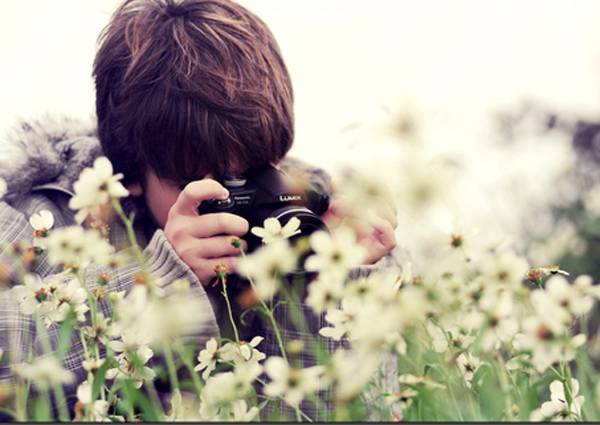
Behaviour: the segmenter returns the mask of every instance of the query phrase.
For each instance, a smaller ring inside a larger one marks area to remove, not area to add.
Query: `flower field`
[[[598,360],[589,354],[598,337],[588,333],[589,320],[600,296],[600,290],[591,277],[548,264],[531,264],[503,238],[481,238],[483,232],[457,231],[444,235],[432,247],[431,263],[416,265],[404,258],[399,267],[379,268],[357,277],[353,273],[364,254],[356,240],[360,221],[387,208],[382,199],[403,197],[401,207],[417,209],[435,193],[438,174],[405,168],[404,179],[395,188],[361,172],[346,173],[339,187],[339,197],[355,215],[331,232],[317,231],[299,243],[291,244],[289,237],[298,235],[299,221],[281,223],[272,218],[251,231],[263,240],[263,247],[246,254],[238,238],[230,241],[240,252],[239,272],[248,280],[255,298],[250,309],[257,313],[275,336],[276,352],[265,354],[265,335],[240,338],[241,317],[234,312],[226,267],[216,269],[218,287],[226,308],[224,315],[228,331],[197,346],[191,337],[200,325],[199,305],[187,280],[166,283],[153,279],[133,231],[135,217],[126,215],[120,201],[128,194],[104,157],[81,174],[71,205],[81,226],[57,227],[51,212],[42,211],[28,218],[34,233],[33,245],[12,244],[3,247],[19,277],[3,287],[18,303],[21,314],[31,321],[39,346],[20,362],[12,362],[9,350],[2,352],[2,365],[9,368],[14,379],[1,385],[0,396],[1,412],[14,420],[149,421],[244,421],[273,420],[479,421],[600,420],[600,383],[597,372]],[[135,287],[127,292],[113,290],[111,270],[131,262],[140,266]],[[304,268],[319,275],[308,286],[304,300],[302,291],[284,279],[307,255]],[[130,249],[118,252],[107,240],[106,232],[113,218],[128,230]],[[42,259],[63,271],[43,279],[30,272],[31,264]],[[301,306],[326,324],[310,334]],[[278,323],[278,309],[291,309],[295,320]],[[309,365],[299,360],[309,351],[316,361]],[[81,347],[82,357],[68,355],[76,347]],[[85,222],[90,217],[110,217],[103,221]],[[88,275],[100,269],[92,286]],[[294,330],[310,337],[294,339]],[[82,381],[73,370],[84,370]]]

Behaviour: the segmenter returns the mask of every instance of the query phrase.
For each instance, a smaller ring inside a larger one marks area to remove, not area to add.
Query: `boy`
[[[293,97],[290,79],[275,39],[262,21],[244,8],[228,0],[127,0],[119,7],[101,36],[93,73],[96,85],[97,138],[93,129],[81,129],[73,122],[58,123],[58,129],[50,130],[42,124],[24,124],[14,141],[22,150],[21,162],[3,167],[0,176],[8,182],[8,190],[0,206],[0,240],[6,243],[31,242],[34,233],[28,222],[29,217],[43,209],[50,210],[55,218],[55,228],[74,224],[73,212],[68,207],[74,183],[82,169],[90,166],[98,156],[106,155],[113,164],[115,173],[121,172],[131,197],[124,202],[126,211],[136,211],[136,233],[153,276],[164,282],[166,291],[172,290],[170,284],[181,277],[190,281],[192,294],[204,304],[198,313],[203,324],[193,337],[197,347],[203,347],[208,339],[219,336],[220,299],[204,290],[215,274],[215,266],[225,264],[229,272],[235,272],[238,250],[230,245],[231,236],[243,236],[249,229],[245,218],[226,213],[198,215],[196,208],[202,201],[226,197],[226,190],[213,178],[261,165],[272,164],[293,172],[300,166],[314,178],[327,185],[320,172],[295,161],[283,159],[293,143]],[[22,313],[9,291],[0,293],[0,346],[10,357],[0,368],[0,379],[11,379],[10,365],[25,361],[28,351],[40,345],[33,321]],[[361,241],[369,251],[364,263],[374,263],[394,248],[395,218],[380,221]],[[90,288],[104,271],[110,274],[107,291],[127,291],[133,286],[139,267],[131,264],[114,269],[90,268],[87,273]],[[77,376],[71,391],[85,378],[81,345],[75,344],[64,359],[64,366]],[[118,249],[128,246],[125,229],[114,223],[108,238]],[[34,264],[32,271],[46,278],[60,271],[50,266],[43,254]],[[325,217],[329,223],[338,214],[334,207]],[[7,280],[14,279],[15,270],[7,269]],[[3,263],[10,263],[7,252],[1,251]]]

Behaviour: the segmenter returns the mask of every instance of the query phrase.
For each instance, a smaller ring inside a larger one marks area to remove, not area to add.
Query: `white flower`
[[[109,317],[104,316],[101,312],[98,311],[95,325],[90,325],[82,327],[82,332],[87,338],[99,340],[102,344],[107,345],[111,339],[117,338],[120,334],[121,331],[118,325]]]
[[[346,227],[338,227],[333,234],[323,231],[314,232],[309,238],[311,247],[315,253],[307,258],[305,265],[307,270],[314,271],[340,273],[345,274],[348,269],[359,265],[365,257],[365,252],[364,248],[356,243],[356,237],[353,231]]]
[[[332,309],[328,310],[325,316],[325,320],[329,323],[333,325],[333,327],[324,327],[319,330],[319,334],[325,337],[334,339],[335,340],[339,340],[344,336],[350,336],[352,326],[360,308],[360,304],[350,299],[342,299],[341,309]]]
[[[0,178],[0,200],[3,198],[7,191],[7,185],[4,179]]]
[[[448,338],[445,332],[441,328],[430,321],[428,321],[426,327],[429,334],[432,339],[433,348],[437,352],[442,353],[448,350]]]
[[[470,353],[466,352],[459,355],[457,359],[457,365],[463,376],[466,385],[470,388],[471,386],[471,382],[475,373],[481,365],[481,361],[476,357]]]
[[[555,294],[551,294],[549,291],[540,289],[541,290],[535,290],[530,293],[530,301],[536,313],[551,329],[556,334],[561,334],[565,332],[566,328],[570,326],[572,319],[570,312],[560,306],[560,304],[557,305],[557,297],[559,297],[559,292],[555,290]]]
[[[388,337],[388,343],[390,343],[390,345],[393,345],[394,349],[397,354],[406,354],[407,350],[407,345],[406,341],[399,332],[396,332]]]
[[[344,282],[336,275],[332,274],[322,273],[308,285],[308,295],[305,303],[315,312],[318,314],[328,309],[335,308],[340,301],[344,294]]]
[[[218,356],[219,351],[218,344],[215,338],[208,339],[205,349],[201,350],[198,355],[197,359],[199,363],[194,369],[196,371],[200,371],[204,369],[202,374],[202,378],[206,381],[211,373],[216,367]]]
[[[261,247],[248,256],[239,259],[237,267],[240,274],[252,279],[253,287],[257,296],[263,300],[268,300],[272,298],[278,290],[280,277],[285,274],[292,271],[296,265],[297,261],[296,255],[289,245],[286,240],[276,240],[269,244]]]
[[[45,315],[55,307],[52,301],[53,291],[49,285],[43,282],[40,276],[36,274],[28,274],[24,276],[24,285],[15,286],[12,290],[20,306],[22,313],[28,315],[36,313],[43,317]]]
[[[86,322],[85,314],[90,308],[86,305],[87,297],[85,290],[81,286],[77,279],[72,279],[65,284],[59,286],[54,293],[54,299],[56,307],[47,314],[47,319],[52,322],[62,322],[66,318],[68,313],[72,311],[76,314],[76,319],[80,322]]]
[[[378,355],[372,353],[360,352],[352,350],[338,349],[332,357],[333,369],[331,377],[335,383],[335,400],[343,402],[350,400],[360,393],[368,384],[373,378],[378,368],[380,363]]]
[[[484,277],[488,278],[495,284],[507,289],[518,290],[522,285],[522,281],[530,268],[529,265],[525,259],[516,255],[513,251],[507,250],[500,253],[491,255],[482,261],[482,273]]]
[[[376,353],[381,352],[383,348],[390,347],[401,352],[405,350],[405,343],[401,336],[401,333],[404,322],[402,315],[402,311],[396,306],[392,306],[382,305],[376,302],[371,302],[360,307],[355,315],[349,331],[349,339],[353,342],[353,346],[358,350],[364,350]],[[379,324],[373,327],[374,322]]]
[[[547,293],[556,304],[558,309],[564,309],[576,316],[584,314],[588,312],[592,308],[594,301],[592,297],[588,296],[573,285],[569,284],[567,280],[561,276],[555,275],[548,280],[545,287]]]
[[[53,265],[65,265],[73,267],[83,268],[92,263],[98,265],[106,265],[110,263],[114,249],[96,230],[85,230],[79,226],[70,226],[54,230],[45,240],[45,244],[48,251],[48,260]]]
[[[198,412],[198,403],[196,394],[185,392],[183,393],[177,389],[173,391],[170,403],[171,408],[168,415],[164,418],[166,422],[196,422],[204,420],[211,420],[216,418],[214,416],[204,417]]]
[[[384,306],[397,301],[398,292],[402,283],[402,277],[393,272],[375,272],[366,277],[350,281],[346,286],[344,297],[354,300],[363,304],[376,303]],[[329,278],[332,279],[337,275],[334,275]]]
[[[45,356],[34,360],[31,364],[23,363],[14,366],[14,373],[24,379],[32,381],[38,387],[42,389],[46,389],[58,384],[67,384],[73,382],[74,376],[71,372],[64,369],[56,358],[49,356]]]
[[[571,379],[570,383],[571,397],[571,404],[568,403],[563,382],[556,380],[550,384],[551,400],[542,404],[541,408],[535,410],[531,413],[530,420],[534,421],[563,420],[581,420],[581,410],[584,400],[584,396],[578,395],[579,391],[579,382],[575,379]]]
[[[73,186],[76,195],[69,200],[69,207],[78,211],[76,215],[76,221],[81,224],[88,215],[96,213],[100,207],[106,204],[112,199],[129,196],[129,193],[119,181],[123,178],[123,174],[120,173],[113,176],[113,167],[109,160],[105,157],[95,159],[93,167],[84,169]]]
[[[468,261],[472,260],[472,256],[477,253],[482,251],[481,242],[477,237],[480,233],[478,228],[466,228],[462,220],[456,219],[452,225],[447,227],[443,233],[432,237],[434,243],[441,246],[444,253],[448,252],[452,259],[457,258],[462,261]]]
[[[388,205],[393,203],[393,195],[391,189],[381,177],[381,173],[374,173],[367,170],[348,169],[342,170],[342,184],[339,184],[336,190],[336,195],[343,209],[353,216],[363,219],[368,219],[373,216],[380,215],[382,211],[387,211],[390,207]]]
[[[84,380],[78,387],[76,393],[78,399],[81,403],[86,404],[90,404],[92,400],[92,387],[88,380]]]
[[[236,401],[245,398],[248,393],[253,389],[252,384],[262,371],[262,367],[257,363],[250,362],[238,366],[231,372],[220,373],[209,377],[201,393],[201,409],[200,413],[202,417],[218,416],[218,410],[223,407],[229,408]]]
[[[45,282],[38,275],[32,274],[25,275],[24,280],[25,284],[16,286],[12,289],[15,296],[20,305],[23,314],[35,314],[44,320],[47,326],[53,323],[58,323],[64,321],[70,311],[74,312],[78,321],[85,322],[85,314],[89,309],[86,304],[87,300],[86,293],[77,280],[65,272],[47,278]]]
[[[108,416],[109,403],[104,400],[98,400],[92,401],[92,385],[85,379],[78,387],[76,395],[79,401],[85,406],[91,407],[90,411],[91,413],[91,420],[95,422],[113,422]],[[112,419],[117,419],[123,422],[124,418],[121,416],[114,416]]]
[[[246,401],[242,399],[231,402],[227,405],[222,407],[218,407],[209,403],[210,402],[203,401],[200,408],[200,420],[207,421],[247,422],[252,422],[257,417],[259,410],[255,405],[249,409]]]
[[[269,244],[280,239],[287,239],[301,232],[299,228],[301,223],[297,217],[292,217],[282,228],[281,224],[277,218],[270,217],[264,220],[264,227],[260,227],[256,226],[251,229],[251,233],[261,238],[264,244]]]
[[[398,377],[398,383],[410,386],[419,386],[421,385],[427,388],[432,389],[446,389],[445,385],[439,383],[434,381],[427,377],[423,376],[418,376],[410,374],[403,374]]]
[[[237,366],[249,362],[258,362],[266,358],[265,354],[255,348],[263,341],[264,338],[260,336],[255,336],[250,342],[240,341],[240,343],[234,342],[230,342],[224,345],[221,349],[221,359],[225,362],[231,362]]]
[[[579,292],[582,296],[587,295],[600,300],[600,285],[594,285],[593,282],[592,277],[588,275],[582,275],[577,277],[573,283],[573,288]]]
[[[34,246],[42,249],[46,249],[44,240],[48,235],[49,230],[53,227],[54,223],[54,217],[52,213],[48,210],[43,210],[38,213],[31,216],[29,220],[30,225],[34,228],[34,235],[33,244]]]
[[[245,400],[239,400],[234,402],[232,408],[232,414],[231,421],[236,422],[252,422],[259,412],[258,407],[254,406],[249,409]]]
[[[82,365],[83,367],[86,371],[94,373],[101,367],[105,360],[104,358],[98,360],[94,359],[84,360],[82,361]]]
[[[479,303],[480,311],[472,313],[469,317],[474,327],[483,326],[483,333],[481,336],[481,343],[484,350],[490,350],[499,349],[502,342],[507,343],[511,341],[519,329],[519,322],[514,318],[513,311],[513,299],[512,292],[508,291],[502,291],[498,293],[494,291],[487,291],[482,297]]]
[[[323,388],[327,383],[324,366],[319,365],[303,369],[292,368],[285,359],[278,357],[269,357],[265,363],[265,370],[271,380],[264,388],[265,395],[276,397],[282,397],[286,402],[292,406],[298,406],[305,396]]]
[[[121,341],[110,341],[108,346],[118,354],[115,359],[119,362],[119,367],[106,370],[106,379],[117,379],[130,378],[135,382],[136,388],[140,388],[145,380],[153,380],[155,376],[155,372],[150,368],[144,365],[153,357],[153,350],[147,345],[147,341],[139,335],[132,332],[124,331],[121,336]]]
[[[409,408],[412,404],[413,398],[419,394],[418,392],[410,388],[389,394],[384,397],[384,402],[386,406],[391,406],[397,404],[401,412]],[[394,421],[401,422],[403,416],[394,414]]]
[[[196,297],[191,297],[184,293],[175,292],[163,297],[150,297],[147,285],[137,285],[131,289],[125,298],[115,303],[115,309],[119,326],[128,333],[137,335],[149,344],[168,344],[174,338],[185,335],[189,335],[200,330],[203,322],[206,318],[206,311],[202,309],[202,302]]]
[[[522,325],[523,333],[517,334],[513,342],[513,346],[518,350],[527,350],[531,351],[532,357],[532,361],[539,372],[543,372],[555,362],[564,361],[569,361],[574,358],[576,349],[584,343],[586,339],[585,334],[581,334],[571,337],[568,332],[568,328],[553,316],[562,310],[551,312],[547,312],[543,315],[537,315],[528,317],[523,320]]]
[[[402,267],[402,272],[398,286],[400,286],[403,284],[409,284],[411,283],[413,278],[412,267],[412,263],[410,262],[406,262]]]
[[[600,185],[595,185],[589,190],[584,193],[582,197],[585,209],[593,216],[600,217]]]

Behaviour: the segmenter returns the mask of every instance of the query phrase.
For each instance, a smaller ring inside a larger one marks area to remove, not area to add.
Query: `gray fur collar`
[[[85,121],[63,117],[59,118],[47,116],[38,120],[28,121],[22,121],[8,133],[7,138],[0,143],[2,150],[0,157],[0,177],[6,181],[8,189],[5,198],[9,202],[22,198],[36,188],[46,185],[68,193],[72,191],[73,184],[78,178],[80,173],[83,169],[92,165],[95,158],[102,155],[102,148],[97,138],[94,120],[90,119]]]

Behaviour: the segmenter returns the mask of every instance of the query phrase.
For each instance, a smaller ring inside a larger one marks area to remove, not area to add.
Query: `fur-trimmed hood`
[[[4,197],[9,202],[23,197],[37,187],[49,187],[69,193],[73,191],[73,185],[84,168],[92,166],[94,159],[102,155],[102,148],[97,138],[94,119],[82,120],[63,117],[58,118],[48,116],[37,120],[19,122],[0,142],[0,177],[7,182],[7,192]]]
[[[10,202],[21,198],[36,189],[53,189],[69,194],[73,194],[73,185],[84,168],[93,166],[94,159],[104,154],[97,136],[95,119],[83,120],[64,117],[59,118],[47,116],[41,119],[29,121],[22,121],[0,141],[0,177],[7,182],[7,190],[4,199]],[[311,182],[322,193],[331,195],[331,178],[325,171],[294,158],[286,157],[279,166],[287,173]]]

